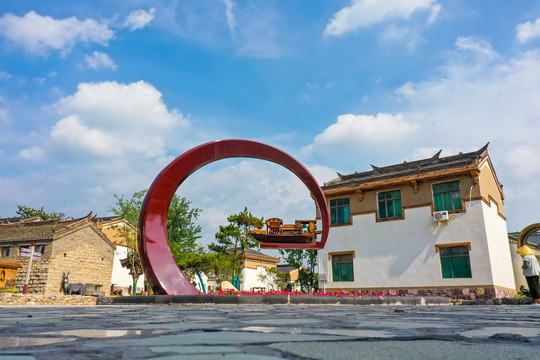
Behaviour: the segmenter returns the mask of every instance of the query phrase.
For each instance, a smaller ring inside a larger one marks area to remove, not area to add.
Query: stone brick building
[[[35,243],[35,252],[42,254],[41,259],[32,261],[29,283],[29,293],[52,294],[60,294],[62,278],[62,273],[69,273],[70,283],[96,284],[103,292],[108,293],[111,285],[111,277],[115,247],[103,232],[99,230],[89,214],[83,218],[68,220],[47,220],[35,219],[11,223],[7,221],[0,222],[0,260],[9,261],[15,261],[22,265],[17,274],[15,289],[22,291],[26,277],[30,257],[22,256],[32,243]]]

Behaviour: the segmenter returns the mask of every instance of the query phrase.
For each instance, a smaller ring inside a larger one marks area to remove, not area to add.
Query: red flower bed
[[[299,291],[279,291],[273,290],[264,292],[260,291],[241,291],[231,290],[223,291],[219,290],[214,292],[209,293],[208,295],[305,295],[328,296],[397,296],[395,295],[379,293],[366,294],[359,291],[337,290],[328,291],[324,292],[303,293]]]

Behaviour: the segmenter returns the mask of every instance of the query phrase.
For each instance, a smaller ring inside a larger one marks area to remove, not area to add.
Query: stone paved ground
[[[116,305],[112,306],[58,306],[54,307],[0,306],[0,359],[281,359],[448,359],[471,358],[504,359],[540,359],[540,308],[533,306],[376,306],[228,305],[198,306],[180,305]]]

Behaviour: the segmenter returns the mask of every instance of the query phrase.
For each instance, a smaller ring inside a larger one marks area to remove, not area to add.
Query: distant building
[[[16,262],[23,266],[18,269],[15,285],[16,290],[22,291],[26,278],[30,258],[26,255],[31,245],[35,244],[36,257],[32,262],[29,283],[29,293],[50,294],[56,294],[60,293],[62,278],[62,273],[69,273],[70,283],[96,284],[100,294],[108,294],[111,283],[111,276],[115,247],[107,237],[97,227],[91,219],[91,213],[87,216],[82,218],[69,220],[41,220],[41,218],[23,219],[11,218],[0,222],[0,260]]]
[[[370,292],[387,292],[397,294],[446,295],[459,298],[474,298],[478,296],[511,296],[516,293],[503,204],[504,194],[487,151],[487,145],[477,151],[442,157],[439,152],[430,158],[383,167],[372,166],[372,171],[342,175],[321,187],[330,203],[331,227],[326,247],[319,251],[319,276],[321,289],[352,289]]]
[[[245,258],[242,270],[240,288],[239,290],[252,291],[268,291],[276,288],[277,285],[273,281],[263,280],[260,279],[268,275],[267,269],[276,268],[278,263],[280,262],[280,259],[252,249],[246,249],[245,254]]]

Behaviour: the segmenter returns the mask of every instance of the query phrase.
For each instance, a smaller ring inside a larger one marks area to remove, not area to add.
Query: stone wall
[[[69,273],[70,283],[88,283],[101,285],[101,289],[105,294],[109,294],[111,283],[113,261],[115,248],[92,222],[57,235],[53,241],[41,241],[36,243],[45,245],[44,253],[41,260],[33,260],[29,281],[29,294],[61,294],[62,272]],[[9,257],[2,257],[2,260],[15,261],[21,264],[22,268],[18,269],[15,289],[22,292],[25,281],[30,257],[19,257],[19,244],[13,244],[10,249]]]
[[[85,226],[63,236],[54,241],[52,245],[51,263],[49,269],[48,281],[45,290],[45,294],[56,294],[60,293],[60,287],[62,280],[62,273],[69,273],[69,279],[70,283],[96,284],[101,285],[101,290],[108,294],[110,290],[114,255],[114,245],[103,238],[104,236],[92,223]]]
[[[42,255],[42,260],[33,260],[29,281],[29,293],[44,293],[48,278],[48,271],[50,264],[51,250],[52,248],[49,240],[46,242],[37,242],[40,244],[45,245],[44,252]],[[11,246],[9,256],[1,259],[12,261],[16,261],[23,266],[18,269],[17,273],[15,289],[22,292],[26,278],[28,266],[31,257],[25,257],[19,256],[19,243]],[[23,243],[28,245],[28,242]]]
[[[361,290],[355,289],[355,291],[360,291],[368,295],[379,294],[385,294],[401,296],[444,296],[454,300],[470,300],[483,299],[506,298],[512,298],[517,292],[513,290],[494,287],[480,287],[478,288],[438,288],[416,289],[399,289]]]

